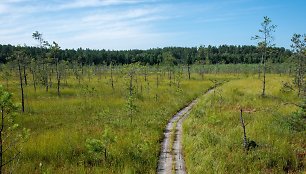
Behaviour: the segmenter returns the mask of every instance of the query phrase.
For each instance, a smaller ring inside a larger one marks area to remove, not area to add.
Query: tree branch
[[[19,150],[17,154],[15,154],[15,156],[8,161],[1,165],[1,167],[5,166],[6,165],[14,160],[18,157],[21,152]]]

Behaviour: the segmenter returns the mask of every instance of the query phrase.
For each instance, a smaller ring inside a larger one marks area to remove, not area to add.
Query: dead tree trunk
[[[169,71],[169,86],[173,85],[172,84],[172,73],[170,69]]]
[[[189,63],[187,67],[188,69],[188,79],[190,80],[191,77],[190,72],[190,67]]]
[[[243,129],[243,144],[246,151],[248,147],[246,146],[248,146],[247,141],[246,131],[245,128],[245,124],[242,114],[243,112],[241,108],[240,111],[240,117],[241,125]]]
[[[265,96],[266,82],[266,61],[264,61],[263,68],[263,85],[262,96]]]
[[[61,75],[59,71],[59,62],[58,58],[56,62],[56,66],[57,80],[57,95],[60,96],[60,85]]]
[[[20,80],[20,86],[21,92],[22,106],[22,112],[24,112],[24,94],[23,83],[23,79],[22,75],[21,66],[20,62],[18,62],[18,68]]]
[[[113,67],[111,63],[110,67],[111,71],[111,82],[112,90],[114,90],[114,86],[113,73]]]
[[[26,69],[26,65],[23,65],[23,72],[25,85],[27,86],[27,76]]]
[[[46,92],[48,92],[49,88],[49,83],[48,78],[49,80],[48,76],[49,76],[48,70],[48,66],[46,62],[44,65],[45,66],[44,69],[45,73],[44,71],[44,77],[46,88]]]

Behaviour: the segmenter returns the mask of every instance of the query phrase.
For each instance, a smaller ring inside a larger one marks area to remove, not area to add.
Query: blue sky
[[[306,33],[306,0],[0,0],[0,44],[24,44],[32,46],[37,45],[31,35],[36,30],[43,34],[44,39],[51,42],[56,41],[63,48],[74,48],[111,49],[144,49],[169,46],[185,46],[189,47],[212,44],[213,45],[227,44],[238,45],[256,45],[255,41],[251,40],[251,37],[257,34],[264,16],[268,16],[272,19],[272,23],[278,25],[274,37],[276,46],[290,48],[290,40],[293,33]]]

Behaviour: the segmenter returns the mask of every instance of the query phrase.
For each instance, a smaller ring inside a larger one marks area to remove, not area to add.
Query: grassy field
[[[184,127],[183,146],[188,173],[196,174],[209,173],[301,173],[305,172],[306,135],[305,120],[305,113],[296,113],[301,110],[294,105],[285,103],[297,103],[301,102],[295,91],[291,91],[284,92],[283,83],[292,81],[292,78],[276,75],[268,75],[267,80],[267,97],[261,97],[262,82],[258,79],[255,76],[231,81],[217,88],[214,93],[202,97],[197,105],[192,111],[190,116],[184,123]],[[240,108],[243,108],[243,117],[246,123],[246,133],[249,141],[253,140],[259,146],[246,151],[243,147],[243,130],[240,121]]]
[[[31,130],[30,138],[23,146],[20,158],[15,173],[155,173],[160,147],[160,142],[163,137],[163,130],[167,122],[175,112],[181,108],[194,98],[200,95],[213,85],[211,79],[235,79],[237,75],[206,75],[203,81],[199,74],[192,74],[190,81],[185,73],[181,79],[180,88],[175,82],[169,87],[169,80],[166,73],[159,73],[159,86],[156,85],[156,73],[149,74],[146,82],[143,76],[138,75],[133,81],[135,93],[135,112],[131,119],[127,111],[128,79],[118,72],[114,76],[114,89],[111,88],[110,73],[104,73],[102,77],[93,76],[89,79],[85,75],[80,85],[73,75],[62,81],[62,96],[58,97],[56,91],[56,82],[47,93],[43,86],[39,86],[35,92],[30,79],[25,89],[25,113],[18,116],[16,121],[22,126]],[[20,103],[20,93],[18,81],[18,76],[11,78],[8,85],[8,90],[14,94],[14,100]],[[6,86],[6,82],[2,81],[3,86]]]

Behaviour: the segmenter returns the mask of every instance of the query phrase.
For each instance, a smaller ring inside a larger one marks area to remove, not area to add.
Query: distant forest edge
[[[112,50],[106,50],[84,49],[80,48],[76,49],[61,49],[56,53],[56,57],[60,60],[63,60],[71,62],[76,62],[89,65],[96,64],[102,64],[109,65],[110,63],[118,65],[123,64],[128,64],[138,62],[144,65],[150,64],[148,65],[162,64],[167,58],[167,61],[171,60],[175,64],[216,64],[220,63],[225,64],[249,64],[260,63],[262,59],[262,52],[258,47],[245,45],[241,46],[229,45],[212,46],[191,47],[173,47],[157,48],[145,50],[122,50],[118,51]],[[283,63],[290,60],[292,53],[291,51],[282,47],[272,47],[268,49],[267,59],[273,63]],[[22,48],[28,57],[36,60],[48,57],[49,48],[44,48],[28,46],[23,46]],[[6,63],[13,53],[17,46],[9,45],[0,45],[0,63]]]

